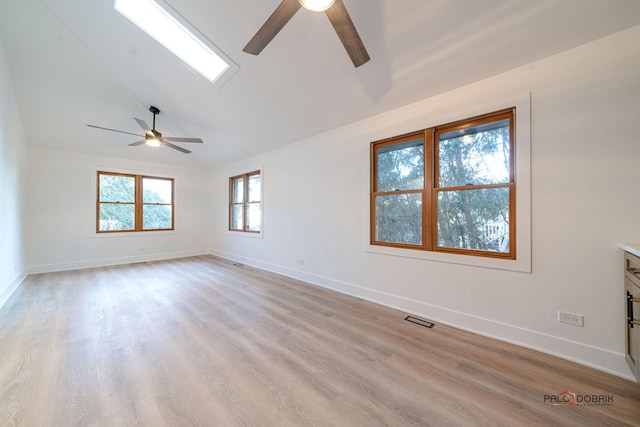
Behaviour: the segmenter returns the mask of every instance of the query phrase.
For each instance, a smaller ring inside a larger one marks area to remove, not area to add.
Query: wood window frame
[[[256,170],[254,171],[230,177],[229,180],[229,198],[228,221],[228,230],[232,232],[239,232],[257,234],[261,234],[263,226],[261,219],[260,224],[260,230],[252,230],[247,228],[247,223],[246,219],[247,209],[248,205],[260,205],[262,210],[262,196],[259,201],[249,201],[249,178],[253,176],[260,176],[260,191],[262,194],[262,175],[261,170]],[[234,182],[239,179],[244,179],[242,202],[234,202]],[[233,208],[236,206],[241,206],[242,228],[232,228],[233,224]]]
[[[164,231],[171,231],[175,229],[175,180],[172,178],[144,175],[102,171],[97,171],[96,188],[96,233],[102,234],[111,233],[151,232]],[[100,199],[100,179],[101,175],[105,175],[126,177],[134,179],[134,202],[102,202]],[[101,204],[134,205],[134,228],[127,230],[100,230],[100,208]],[[143,199],[143,179],[150,179],[171,181],[171,203],[145,203]],[[159,228],[147,229],[143,228],[143,216],[144,206],[170,206],[171,210],[171,228]]]
[[[516,132],[515,127],[516,107],[509,108],[401,135],[372,142],[370,146],[370,236],[369,243],[374,246],[381,246],[465,255],[512,260],[516,260],[516,170],[515,157],[516,145],[515,138]],[[438,193],[444,191],[460,191],[486,188],[509,188],[509,252],[497,252],[469,249],[450,248],[438,246]],[[503,119],[509,119],[509,179],[508,183],[478,185],[457,187],[440,187],[439,178],[439,158],[438,135],[455,130],[474,127],[482,124]],[[422,244],[418,245],[380,241],[376,241],[376,197],[380,195],[406,193],[422,193]],[[378,152],[380,148],[401,143],[415,138],[423,138],[424,144],[424,188],[420,190],[407,190],[388,192],[378,192]]]
[[[432,193],[427,188],[427,183],[432,180],[431,156],[432,150],[432,134],[426,130],[422,130],[371,143],[371,158],[372,172],[371,176],[370,221],[370,244],[377,245],[413,249],[431,250],[431,231],[429,227],[425,227],[425,214],[429,220],[432,213],[426,212],[423,208],[422,217],[422,244],[418,245],[414,244],[376,241],[376,200],[377,196],[408,194],[422,194],[422,206],[429,206]],[[378,184],[378,151],[382,148],[399,144],[421,138],[423,139],[424,154],[425,158],[424,165],[424,180],[425,184],[422,189],[401,190],[387,191],[379,191]]]

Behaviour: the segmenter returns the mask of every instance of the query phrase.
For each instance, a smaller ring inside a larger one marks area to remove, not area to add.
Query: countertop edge
[[[625,251],[630,253],[636,256],[640,257],[640,243],[618,243],[618,245],[617,246]]]

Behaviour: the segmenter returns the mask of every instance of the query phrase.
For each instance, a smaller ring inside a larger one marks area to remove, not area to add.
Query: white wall
[[[28,165],[29,169],[27,219],[29,225],[27,233],[27,259],[30,273],[61,270],[162,259],[208,253],[210,249],[210,235],[205,225],[210,222],[210,191],[207,184],[210,180],[210,172],[202,169],[193,169],[114,158],[109,158],[30,146],[28,150]],[[175,231],[170,232],[134,233],[99,235],[95,233],[96,198],[96,170],[136,173],[155,176],[175,178]]]
[[[622,254],[616,242],[640,242],[640,199],[637,195],[640,175],[640,26],[448,93],[287,146],[281,149],[216,170],[212,178],[214,253],[405,310],[444,323],[524,345],[630,378],[624,359],[624,324],[622,280]],[[444,118],[463,119],[467,107],[531,92],[531,163],[532,273],[524,273],[366,252],[367,231],[363,223],[367,216],[369,142],[444,122]],[[242,237],[226,233],[229,176],[263,167],[264,193],[264,233],[261,239]],[[584,328],[557,323],[557,310],[585,315]]]
[[[25,263],[23,239],[24,224],[23,220],[25,169],[25,141],[22,126],[3,45],[0,39],[0,308],[3,305],[25,276]]]

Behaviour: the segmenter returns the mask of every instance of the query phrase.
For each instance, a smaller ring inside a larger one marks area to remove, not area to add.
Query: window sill
[[[230,236],[243,237],[247,238],[262,239],[263,237],[263,233],[262,231],[257,233],[253,232],[244,232],[240,231],[226,230],[226,234]]]
[[[179,233],[175,230],[164,230],[160,231],[141,231],[121,232],[99,233],[94,231],[91,237],[94,238],[106,238],[129,237],[154,236],[159,236],[174,235]]]
[[[448,253],[410,249],[389,247],[377,245],[366,244],[364,248],[364,252],[422,260],[462,265],[476,267],[502,270],[526,273],[531,273],[531,264],[526,257],[514,260],[466,255],[461,255]]]

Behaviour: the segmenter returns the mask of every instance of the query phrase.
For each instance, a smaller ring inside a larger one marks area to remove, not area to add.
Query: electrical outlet
[[[305,263],[304,259],[299,259],[298,262],[299,265],[304,265]]]
[[[584,316],[582,315],[575,314],[559,311],[558,314],[558,320],[559,322],[573,325],[583,327],[584,323]]]

